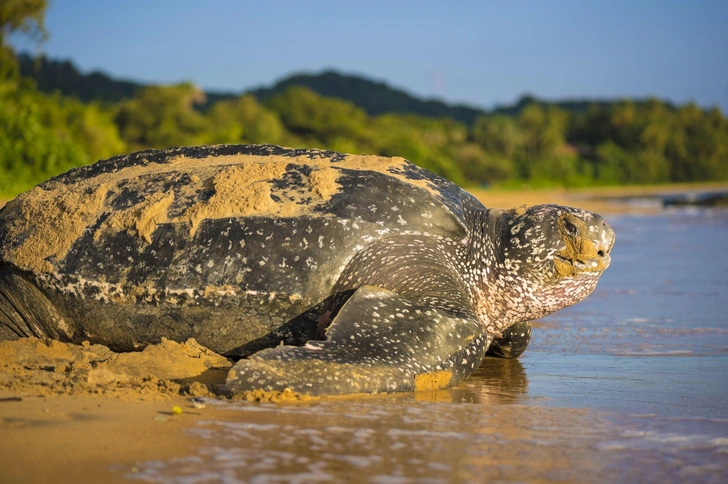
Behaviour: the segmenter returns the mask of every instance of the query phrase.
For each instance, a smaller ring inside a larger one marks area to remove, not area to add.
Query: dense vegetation
[[[657,100],[590,103],[583,101],[555,105],[527,97],[513,107],[484,113],[471,108],[422,101],[372,81],[329,73],[316,76],[294,76],[272,88],[236,96],[222,93],[207,95],[193,85],[145,86],[111,79],[99,73],[83,76],[70,64],[16,57],[5,41],[8,34],[20,30],[42,37],[45,0],[6,0],[0,7],[0,196],[11,196],[67,169],[118,154],[141,149],[209,143],[272,143],[293,146],[326,148],[349,152],[404,156],[418,164],[464,185],[498,184],[503,185],[560,186],[728,180],[728,120],[717,108],[706,111],[692,104],[676,107]],[[326,90],[332,96],[323,96],[315,90]]]

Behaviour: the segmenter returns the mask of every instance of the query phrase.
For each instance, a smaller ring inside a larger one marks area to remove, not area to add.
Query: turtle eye
[[[578,230],[576,226],[572,223],[567,220],[564,220],[564,226],[569,235],[575,236],[578,234]]]

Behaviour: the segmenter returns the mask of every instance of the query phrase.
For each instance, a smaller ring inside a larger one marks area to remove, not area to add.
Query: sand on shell
[[[94,238],[103,233],[125,230],[148,241],[157,224],[169,221],[186,224],[192,237],[203,220],[242,216],[253,214],[280,217],[300,215],[329,200],[342,187],[336,182],[342,170],[363,170],[380,172],[435,193],[428,180],[408,180],[401,172],[407,163],[403,158],[359,155],[347,155],[333,165],[322,152],[316,156],[309,153],[300,156],[260,155],[244,154],[195,158],[178,155],[160,163],[138,164],[86,177],[65,174],[45,182],[9,201],[4,214],[7,239],[16,243],[0,243],[4,259],[21,268],[48,274],[56,268],[52,262],[63,260],[74,243],[90,227],[99,224]],[[275,187],[273,182],[285,174],[288,165],[305,166],[312,170],[303,190]],[[147,177],[164,177],[173,182],[169,193],[148,195]],[[129,199],[127,192],[145,194],[137,204],[122,210],[115,208],[116,203]],[[208,200],[199,200],[198,194],[209,189],[212,194]],[[184,177],[190,183],[178,183]]]

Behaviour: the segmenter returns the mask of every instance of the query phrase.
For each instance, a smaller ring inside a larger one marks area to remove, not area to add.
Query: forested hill
[[[279,93],[292,86],[304,86],[323,96],[337,98],[346,100],[361,108],[371,116],[390,113],[407,114],[415,114],[420,116],[437,118],[446,117],[472,125],[478,116],[484,114],[484,110],[464,105],[452,105],[436,100],[423,100],[413,96],[404,91],[393,88],[382,82],[377,82],[361,77],[341,74],[334,71],[327,71],[317,75],[303,74],[294,75],[280,81],[270,88],[263,88],[251,91],[258,99],[262,100]]]
[[[141,84],[129,81],[114,80],[102,72],[94,72],[87,74],[82,74],[73,63],[67,60],[63,61],[54,60],[41,57],[35,59],[26,54],[20,54],[18,58],[20,69],[20,74],[24,77],[29,77],[35,80],[40,91],[50,93],[57,91],[66,96],[75,97],[84,102],[99,101],[115,103],[127,98],[131,98],[138,89],[145,86]]]
[[[15,58],[6,56],[7,78],[0,77],[0,195],[12,196],[68,169],[122,153],[171,146],[231,143],[262,143],[404,157],[461,185],[540,186],[576,186],[728,180],[728,120],[718,107],[706,110],[693,103],[675,106],[657,100],[605,102],[577,101],[550,104],[528,96],[512,106],[484,113],[475,109],[423,101],[373,81],[329,72],[314,76],[296,76],[280,82],[273,88],[252,93],[204,93],[193,84],[149,85],[115,80],[101,73],[82,74],[70,63],[22,58],[22,77],[13,66]]]
[[[373,81],[362,77],[341,74],[333,71],[327,71],[317,75],[303,74],[293,75],[279,81],[271,87],[262,87],[249,92],[261,101],[277,94],[292,86],[304,86],[322,96],[342,99],[351,102],[372,116],[389,113],[412,114],[428,117],[447,117],[472,125],[477,116],[484,114],[483,110],[463,105],[451,105],[435,100],[423,100],[413,96],[404,91],[392,88],[385,83]],[[26,54],[20,54],[19,59],[22,76],[35,79],[39,90],[46,92],[60,91],[63,95],[75,97],[85,102],[102,101],[115,103],[133,96],[136,91],[146,85],[130,81],[116,80],[99,71],[83,75],[69,60],[62,61],[45,58],[34,59]],[[202,106],[203,110],[218,101],[238,97],[242,93],[227,93],[206,91],[207,102]]]
[[[132,98],[137,91],[147,86],[146,84],[127,80],[116,80],[102,72],[96,71],[86,74],[81,73],[71,61],[49,59],[45,57],[33,58],[26,53],[18,55],[21,76],[31,78],[36,81],[38,90],[48,93],[58,91],[65,96],[74,97],[84,102],[98,101],[112,103],[117,103],[125,99]],[[234,93],[206,92],[207,101],[206,105],[211,105],[220,100],[237,98],[240,94]]]
[[[346,100],[361,108],[370,116],[392,113],[401,114],[412,114],[434,118],[448,117],[472,126],[477,117],[486,113],[480,108],[464,105],[452,105],[436,100],[423,100],[404,91],[393,88],[382,82],[378,82],[358,76],[341,74],[334,71],[328,71],[318,74],[295,74],[279,81],[271,87],[263,87],[249,91],[261,101],[280,93],[291,86],[304,86],[322,96]],[[34,78],[40,91],[50,93],[59,90],[63,95],[75,97],[84,102],[97,101],[115,103],[131,97],[146,84],[125,80],[116,80],[101,72],[81,73],[72,62],[42,58],[34,59],[22,53],[19,57],[21,76]],[[588,106],[596,104],[607,108],[613,101],[576,100],[572,101],[548,102],[529,96],[523,96],[517,103],[496,108],[492,113],[516,116],[530,104],[552,105],[569,112],[584,112]],[[201,109],[205,110],[219,101],[238,97],[242,93],[206,91],[206,103],[201,105]]]

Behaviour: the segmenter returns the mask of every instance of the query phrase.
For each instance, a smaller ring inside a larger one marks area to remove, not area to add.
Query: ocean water
[[[607,217],[618,235],[611,266],[592,295],[586,301],[534,323],[533,341],[519,360],[486,359],[477,372],[456,388],[433,392],[283,405],[207,401],[226,410],[224,419],[202,421],[188,431],[198,444],[198,452],[182,458],[138,463],[135,472],[120,470],[130,481],[190,483],[367,482],[377,483],[514,482],[728,482],[728,210],[681,208],[655,214]]]

